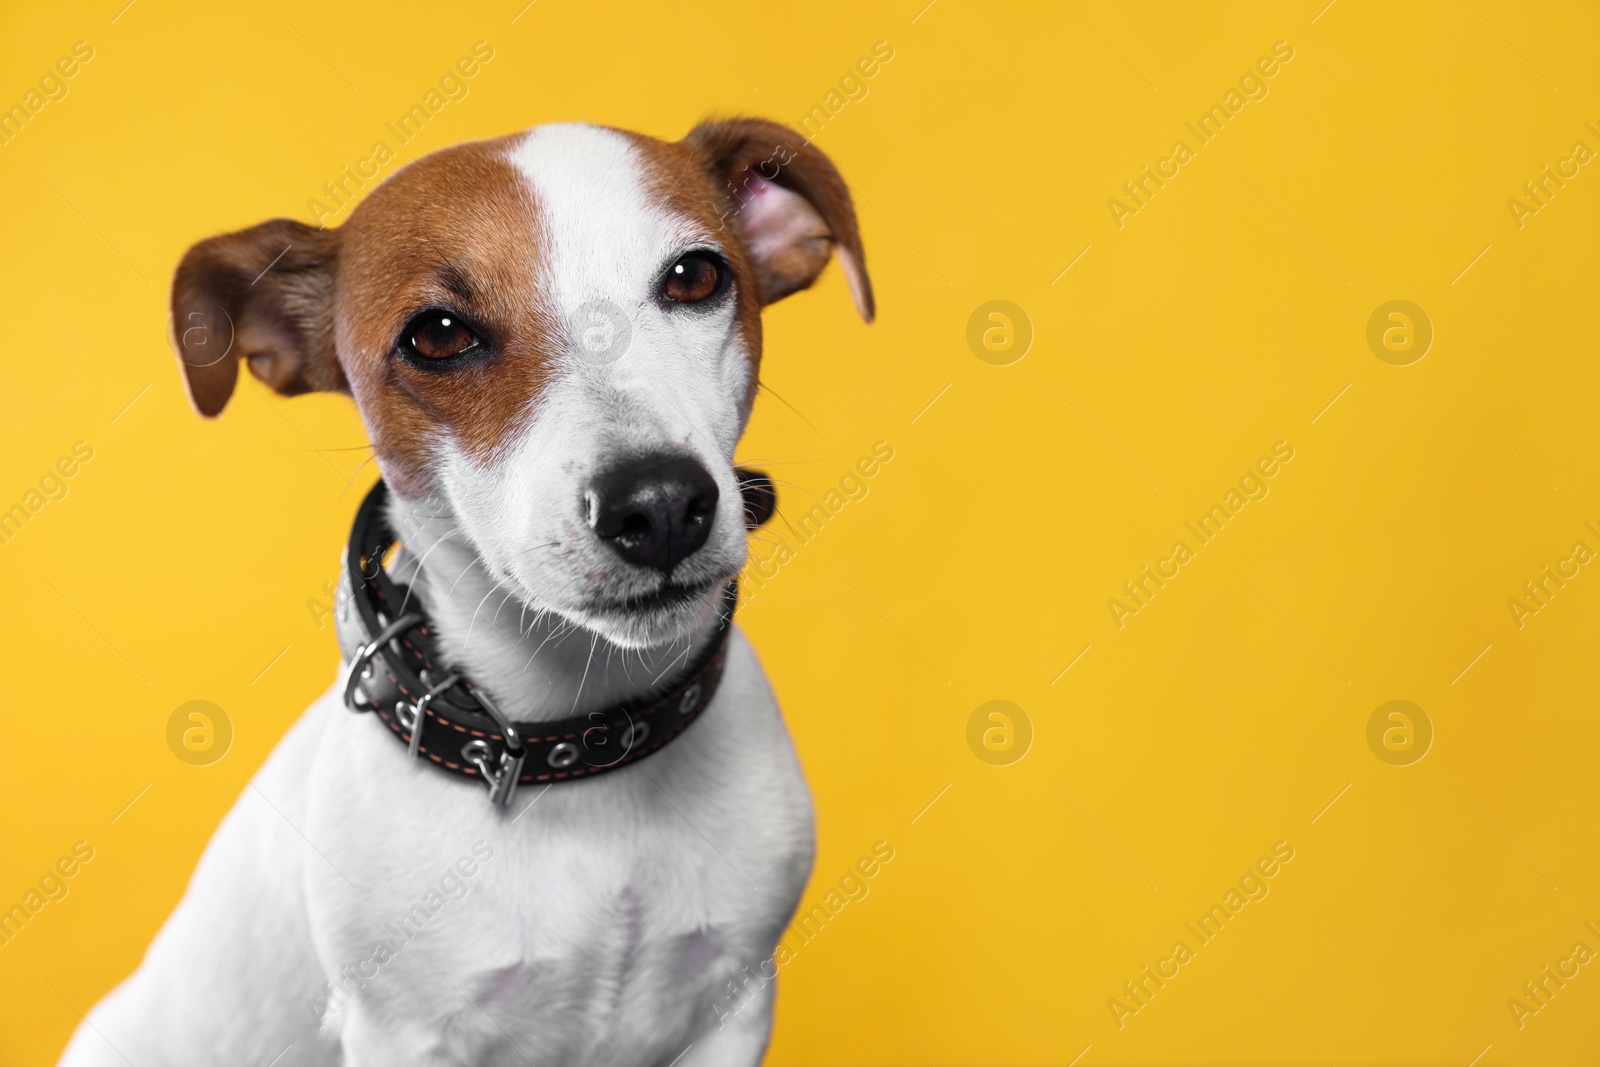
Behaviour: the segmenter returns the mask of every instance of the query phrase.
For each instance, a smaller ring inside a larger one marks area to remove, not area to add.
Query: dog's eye
[[[680,303],[702,303],[720,292],[726,269],[718,258],[707,252],[696,251],[688,253],[679,259],[668,269],[664,284],[664,292],[668,299]]]
[[[402,335],[401,344],[407,351],[425,360],[445,360],[471,351],[479,345],[479,339],[455,314],[444,311],[428,311],[419,315],[410,322]]]

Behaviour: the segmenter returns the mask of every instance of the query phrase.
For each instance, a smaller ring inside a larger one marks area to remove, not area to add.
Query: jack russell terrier
[[[135,972],[85,1018],[61,1063],[154,1065],[756,1065],[769,1042],[774,992],[772,954],[808,879],[814,849],[810,797],[772,691],[750,646],[730,621],[748,530],[773,510],[771,482],[732,463],[758,387],[762,306],[810,286],[836,251],[857,311],[870,323],[875,309],[848,187],[826,156],[787,129],[764,120],[708,121],[675,143],[590,125],[558,125],[439,151],[390,176],[335,230],[280,219],[198,243],[182,259],[172,289],[173,336],[190,398],[201,416],[218,416],[235,389],[239,360],[277,393],[346,392],[358,405],[383,475],[353,527],[336,615],[345,664],[340,679],[283,738],[214,835],[182,899]]]

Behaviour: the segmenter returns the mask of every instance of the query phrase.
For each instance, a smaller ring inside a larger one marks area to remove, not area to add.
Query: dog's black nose
[[[586,494],[587,519],[598,537],[610,544],[625,560],[666,573],[705,544],[713,523],[719,496],[717,485],[702,465],[689,456],[655,454],[610,468],[591,483]]]

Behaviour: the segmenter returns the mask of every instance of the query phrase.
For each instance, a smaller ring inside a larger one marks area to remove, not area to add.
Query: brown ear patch
[[[865,322],[873,321],[875,305],[849,188],[828,157],[790,129],[768,120],[740,118],[701,123],[684,140],[699,152],[712,183],[725,202],[724,220],[737,226],[754,263],[765,305],[812,285],[832,253],[837,252],[855,306]]]
[[[239,359],[245,359],[254,375],[284,396],[316,390],[349,392],[335,355],[332,334],[332,297],[339,233],[280,218],[239,232],[213,237],[191,246],[177,269],[171,294],[172,338],[192,404],[201,415],[212,418],[222,411],[236,386]]]

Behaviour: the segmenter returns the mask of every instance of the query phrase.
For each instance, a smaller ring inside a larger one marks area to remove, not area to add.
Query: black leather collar
[[[399,537],[386,518],[387,486],[380,479],[358,509],[347,549],[345,579],[349,593],[339,613],[346,663],[340,685],[345,704],[353,712],[373,712],[412,755],[452,773],[485,781],[494,802],[507,805],[518,785],[570,781],[618,769],[660,750],[690,725],[710,703],[721,677],[738,592],[730,581],[715,637],[681,679],[665,692],[573,718],[550,722],[518,723],[508,720],[487,692],[441,660],[432,627],[416,597],[387,573],[382,562]],[[747,527],[754,528],[772,516],[777,498],[771,480],[759,471],[738,470]]]

